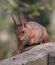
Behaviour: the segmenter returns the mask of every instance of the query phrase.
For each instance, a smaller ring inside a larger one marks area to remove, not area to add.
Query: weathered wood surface
[[[44,44],[38,45],[34,47],[28,51],[24,52],[23,53],[16,56],[14,56],[8,59],[1,61],[0,60],[0,65],[55,65],[54,62],[55,64],[55,43],[48,43]],[[52,59],[52,60],[51,61],[51,59]],[[54,60],[54,61],[53,62],[53,60]]]
[[[49,53],[48,64],[49,65],[55,65],[55,51],[53,51]]]

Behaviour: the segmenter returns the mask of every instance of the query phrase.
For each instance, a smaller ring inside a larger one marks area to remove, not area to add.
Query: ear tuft
[[[14,21],[14,26],[17,27],[16,21],[14,17],[12,15],[13,23]]]
[[[20,13],[19,18],[20,16],[20,23],[21,25],[25,25],[26,24],[26,20],[23,14],[24,13]]]

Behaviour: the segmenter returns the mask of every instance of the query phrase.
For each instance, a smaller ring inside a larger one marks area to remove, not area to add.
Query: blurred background
[[[12,18],[11,17],[12,14],[15,18],[18,23],[19,21],[19,12],[23,12],[28,21],[31,20],[36,21],[46,27],[47,30],[50,37],[54,42],[55,40],[55,0],[0,0],[0,60],[2,60],[9,57],[13,56],[13,51],[14,53],[17,48],[17,42],[18,44],[17,39],[15,33],[15,31]]]

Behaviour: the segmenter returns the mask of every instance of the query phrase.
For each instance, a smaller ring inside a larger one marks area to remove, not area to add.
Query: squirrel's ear
[[[23,14],[24,13],[20,13],[19,17],[20,19],[20,24],[24,26],[25,24],[26,26],[26,20]]]
[[[17,27],[17,24],[15,19],[12,15],[13,23],[14,21],[14,26]]]

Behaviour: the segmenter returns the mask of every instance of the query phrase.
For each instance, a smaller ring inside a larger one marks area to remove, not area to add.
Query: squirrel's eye
[[[25,33],[24,29],[22,32],[23,33]]]

